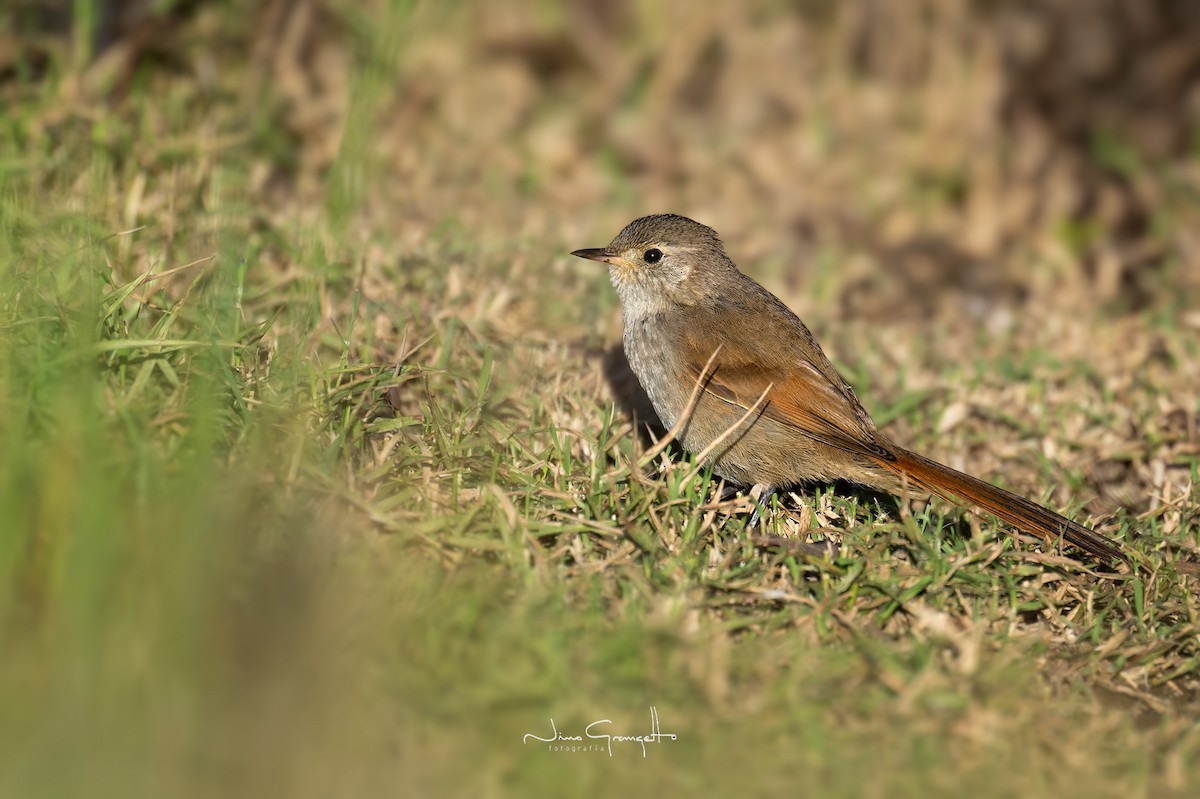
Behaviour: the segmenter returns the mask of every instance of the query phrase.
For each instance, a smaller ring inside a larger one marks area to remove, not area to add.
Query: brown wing
[[[789,364],[780,365],[775,358],[759,359],[734,346],[724,346],[716,355],[704,388],[708,395],[748,411],[766,393],[763,416],[790,427],[804,435],[833,447],[876,461],[893,457],[849,388],[826,360],[827,370],[821,370],[797,351]],[[698,380],[715,347],[710,343],[702,345],[689,335],[685,347],[685,363],[691,381]],[[789,342],[777,342],[785,349]],[[834,383],[827,371],[839,382]]]

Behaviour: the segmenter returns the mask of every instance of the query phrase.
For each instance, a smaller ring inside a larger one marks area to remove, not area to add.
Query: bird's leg
[[[760,493],[751,516],[747,530],[756,526],[767,509],[772,496],[778,493],[778,489],[771,485],[763,483],[753,485],[750,492],[751,496],[756,488]],[[725,502],[740,493],[741,487],[727,484],[720,489],[719,502]]]
[[[759,483],[754,486],[751,490],[759,489],[759,496],[749,521],[747,529],[751,529],[757,526],[761,518],[762,514],[766,511],[772,496],[778,492],[778,488],[769,484]]]

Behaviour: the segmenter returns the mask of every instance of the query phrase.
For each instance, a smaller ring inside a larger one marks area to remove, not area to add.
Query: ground
[[[165,4],[104,43],[88,34],[106,4],[36,21],[20,2],[0,55],[0,636],[0,794],[509,795],[703,792],[825,795],[1191,795],[1200,789],[1200,650],[1196,566],[1200,559],[1200,274],[1195,237],[1200,160],[1168,135],[1188,120],[1124,129],[1117,94],[1105,94],[1105,125],[1081,142],[1022,95],[1028,62],[1005,50],[1025,24],[973,3],[910,3],[913,14],[864,11],[871,3],[690,11],[688,5],[327,3]],[[754,532],[745,496],[721,501],[718,482],[672,446],[647,458],[655,433],[621,358],[619,304],[602,268],[567,253],[604,244],[631,218],[651,212],[682,212],[718,229],[732,258],[803,317],[886,433],[909,447],[1040,501],[1114,537],[1136,564],[1115,572],[940,502],[880,496],[842,485],[796,486]],[[593,733],[678,736],[557,752],[533,737],[573,736]]]

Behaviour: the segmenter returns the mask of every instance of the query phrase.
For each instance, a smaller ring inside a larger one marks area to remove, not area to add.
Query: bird
[[[1119,546],[1106,537],[1035,502],[904,448],[877,429],[869,413],[803,322],[780,299],[737,268],[714,229],[679,214],[656,214],[633,220],[606,247],[574,250],[572,256],[604,263],[621,302],[625,356],[662,422],[674,431],[682,446],[729,483],[759,490],[759,511],[774,492],[803,483],[845,481],[899,496],[912,487],[991,514],[1019,530],[1053,544],[1061,539],[1103,562],[1129,561]]]

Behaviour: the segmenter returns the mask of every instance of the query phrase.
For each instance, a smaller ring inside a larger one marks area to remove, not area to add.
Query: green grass
[[[1039,295],[1028,316],[991,335],[967,317],[852,319],[833,309],[863,267],[836,243],[823,250],[814,324],[881,423],[903,441],[1082,517],[1094,516],[1138,558],[1139,571],[1113,579],[956,509],[825,486],[805,486],[779,504],[764,532],[748,533],[746,500],[719,501],[718,482],[673,448],[656,455],[607,387],[602,367],[620,327],[604,274],[566,262],[569,249],[603,243],[643,192],[601,143],[589,177],[613,191],[594,224],[582,206],[554,215],[557,163],[509,163],[521,130],[475,140],[423,106],[421,46],[467,35],[428,8],[398,3],[373,16],[323,5],[351,47],[343,107],[326,125],[352,125],[324,162],[316,134],[291,119],[294,83],[254,82],[253,35],[235,6],[202,10],[183,32],[198,52],[219,45],[234,53],[209,84],[150,62],[136,67],[126,96],[76,89],[85,68],[53,48],[47,73],[4,83],[8,110],[0,134],[0,795],[300,796],[692,794],[1107,796],[1189,794],[1199,787],[1197,579],[1187,572],[1198,542],[1194,323],[1168,285],[1143,316],[1072,312]],[[578,734],[601,718],[613,734],[648,734],[652,707],[672,740],[599,752],[551,752],[523,735]],[[439,183],[468,164],[524,175],[517,188]],[[590,118],[563,88],[529,124]],[[638,78],[634,115],[660,91],[652,70]],[[435,152],[424,167],[403,161],[407,135]],[[954,200],[924,189],[921,202],[936,211]],[[811,541],[836,545],[831,558],[815,554]],[[439,165],[452,143],[463,164]]]

